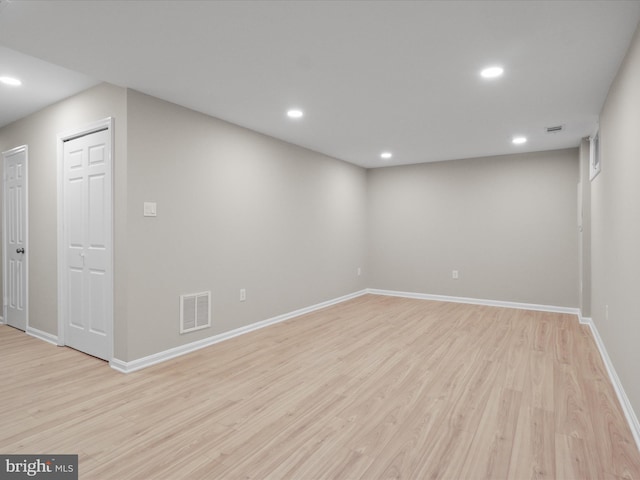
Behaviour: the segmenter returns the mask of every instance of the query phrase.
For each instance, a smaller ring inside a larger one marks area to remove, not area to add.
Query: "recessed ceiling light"
[[[512,139],[512,143],[517,145],[526,143],[527,142],[527,138],[523,136],[517,136]]]
[[[499,77],[504,73],[504,69],[502,67],[496,66],[491,66],[493,67],[488,67],[482,70],[480,75],[484,78],[495,78]]]
[[[0,82],[7,85],[14,86],[20,86],[22,83],[19,79],[11,77],[6,76],[2,76],[1,78],[0,76]]]
[[[380,154],[380,157],[383,159],[390,159],[392,157],[392,153],[390,152],[384,152]]]
[[[302,111],[303,110],[295,109],[291,109],[287,111],[287,116],[291,118],[296,118],[294,119],[300,118],[304,115]]]

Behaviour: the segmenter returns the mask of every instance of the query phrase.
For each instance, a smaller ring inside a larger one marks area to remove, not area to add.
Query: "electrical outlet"
[[[459,271],[457,270],[452,270],[452,279],[458,279],[459,277]]]
[[[157,206],[156,202],[144,202],[143,205],[143,215],[146,217],[156,217],[157,215]]]
[[[361,269],[359,266],[357,269],[357,276],[361,276]]]
[[[246,289],[242,288],[244,289],[240,289],[240,301],[242,302],[246,300]]]

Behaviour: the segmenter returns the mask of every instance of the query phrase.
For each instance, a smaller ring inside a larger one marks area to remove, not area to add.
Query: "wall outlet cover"
[[[156,202],[144,202],[144,206],[143,210],[145,218],[146,217],[156,217],[157,215],[157,206]]]

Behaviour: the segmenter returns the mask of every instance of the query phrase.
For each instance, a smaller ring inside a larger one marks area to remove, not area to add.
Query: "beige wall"
[[[370,243],[368,257],[370,287],[393,290],[570,307],[578,307],[578,250],[577,213],[578,149],[443,162],[369,170],[369,215]],[[453,269],[459,270],[460,279],[452,280]]]
[[[128,91],[128,275],[126,280],[128,296],[128,360],[140,357],[357,291],[366,287],[362,276],[357,276],[357,267],[364,267],[366,204],[366,173],[363,169],[136,92]],[[213,308],[213,326],[209,330],[179,335],[179,294],[212,290]],[[144,201],[157,201],[158,217],[145,219],[142,214]],[[239,291],[243,287],[247,292],[246,302],[239,302]]]
[[[640,287],[640,47],[640,30],[638,30],[616,79],[611,87],[600,117],[600,138],[602,171],[591,184],[592,244],[592,317],[602,338],[614,366],[635,411],[640,413],[640,384],[638,377],[640,362],[640,305],[637,300]]]
[[[0,129],[0,152],[25,144],[28,145],[29,233],[29,326],[57,336],[57,134],[77,128],[110,116],[115,118],[116,143],[115,148],[115,185],[122,184],[123,173],[126,182],[126,98],[124,89],[106,84],[102,84],[73,97],[46,108],[39,112]],[[115,323],[116,336],[123,333],[124,324]],[[121,231],[116,223],[116,242]],[[116,276],[120,265],[116,262]],[[120,193],[116,190],[116,199]]]

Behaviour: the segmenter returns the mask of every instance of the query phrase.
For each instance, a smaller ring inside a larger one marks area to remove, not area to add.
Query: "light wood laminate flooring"
[[[126,376],[109,368],[106,363],[68,348],[55,347],[7,326],[0,326],[0,453],[77,453],[80,457],[80,479],[92,479],[417,479],[640,479],[640,456],[590,332],[572,315],[367,295],[223,342]]]

